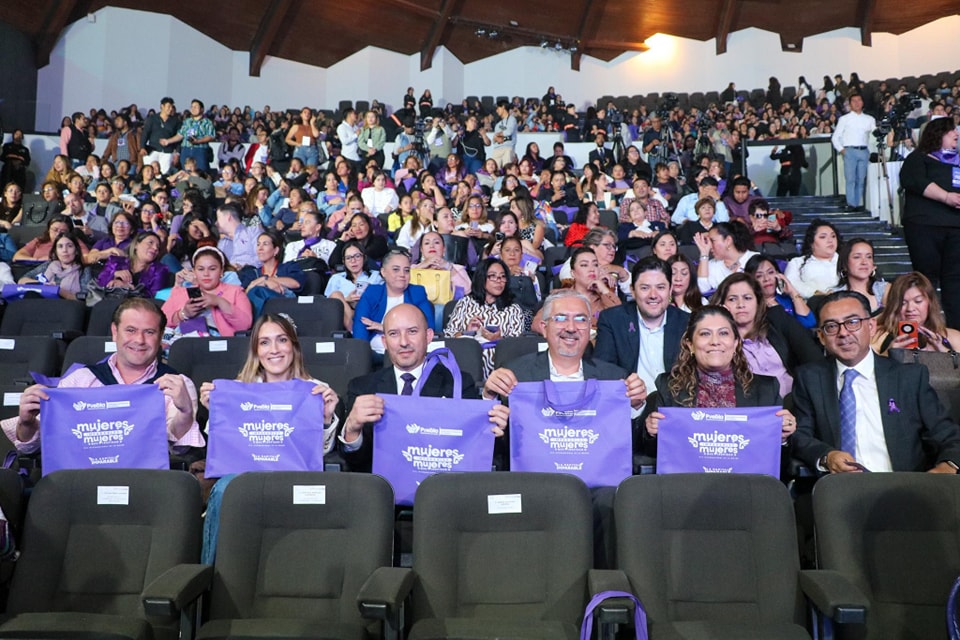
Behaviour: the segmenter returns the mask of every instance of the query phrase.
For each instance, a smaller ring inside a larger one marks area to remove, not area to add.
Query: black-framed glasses
[[[831,321],[827,321],[820,327],[820,331],[829,336],[838,335],[841,324],[848,332],[853,333],[859,331],[865,321],[871,319],[869,317],[857,317],[849,318],[841,322]]]

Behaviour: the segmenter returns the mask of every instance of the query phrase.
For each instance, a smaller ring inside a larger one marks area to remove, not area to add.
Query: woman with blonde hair
[[[879,316],[877,324],[877,333],[872,341],[873,350],[884,355],[891,348],[918,348],[925,351],[949,352],[960,348],[960,331],[947,327],[939,298],[929,279],[921,273],[915,271],[900,276],[890,285],[886,305]],[[917,330],[909,333],[901,329],[904,323],[911,323]]]

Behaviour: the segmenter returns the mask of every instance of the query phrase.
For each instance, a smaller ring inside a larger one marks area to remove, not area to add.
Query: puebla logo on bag
[[[122,408],[128,408],[131,406],[130,401],[124,400],[122,401],[102,401],[93,403],[82,401],[77,401],[71,404],[75,411],[104,410]]]
[[[247,401],[248,402],[241,402],[239,406],[241,410],[245,412],[256,411],[292,411],[293,407],[292,404],[278,404],[272,403],[260,404]]]
[[[700,410],[691,412],[690,416],[695,421],[737,422],[747,422],[749,416],[742,414],[720,413],[710,413]]]
[[[594,409],[557,410],[552,407],[543,407],[541,410],[541,414],[545,417],[558,417],[562,418],[567,417],[595,417],[598,412]]]
[[[545,428],[537,434],[539,438],[551,451],[563,453],[583,453],[589,451],[591,445],[595,444],[601,435],[592,429],[576,429],[565,426],[560,428]]]
[[[424,427],[414,423],[405,425],[406,432],[412,435],[435,436],[443,436],[462,437],[463,433],[462,429],[453,429],[441,427]]]

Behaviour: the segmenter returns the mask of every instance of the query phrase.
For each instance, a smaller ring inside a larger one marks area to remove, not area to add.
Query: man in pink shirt
[[[153,302],[143,298],[130,298],[121,303],[113,315],[112,334],[117,350],[106,362],[81,368],[61,379],[57,387],[91,388],[117,384],[156,384],[164,394],[168,442],[172,451],[181,452],[187,447],[204,447],[204,440],[196,421],[197,393],[192,381],[159,361],[165,318]],[[0,421],[0,427],[21,453],[32,453],[40,448],[40,401],[48,399],[45,386],[38,384],[27,388],[20,397],[19,416]]]

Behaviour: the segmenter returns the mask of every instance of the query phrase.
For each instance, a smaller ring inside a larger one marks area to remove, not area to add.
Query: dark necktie
[[[403,373],[400,377],[404,382],[400,395],[404,396],[408,396],[412,395],[414,389],[413,384],[416,378],[413,374],[409,373]]]

